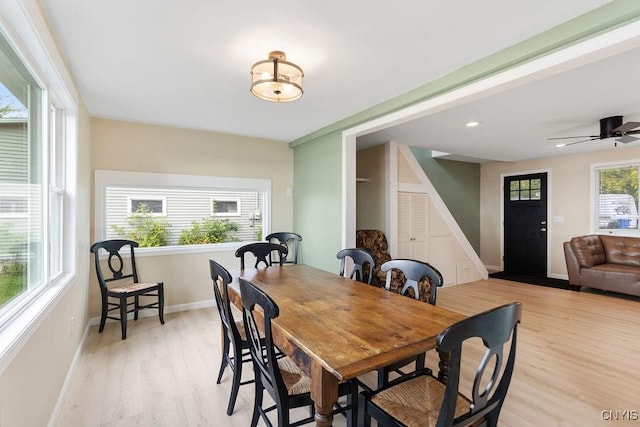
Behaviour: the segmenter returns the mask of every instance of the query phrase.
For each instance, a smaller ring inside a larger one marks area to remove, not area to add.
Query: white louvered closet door
[[[418,193],[398,192],[398,257],[427,261],[428,235],[428,195],[423,193]]]

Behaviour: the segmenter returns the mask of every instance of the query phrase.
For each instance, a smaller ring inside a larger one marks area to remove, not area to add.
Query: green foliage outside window
[[[599,189],[600,194],[629,194],[633,196],[637,207],[638,201],[638,172],[639,168],[636,166],[630,166],[628,167],[617,167],[602,169],[600,171],[599,180],[600,178]]]
[[[127,231],[122,227],[115,225],[111,225],[111,228],[120,235],[131,240],[137,241],[140,247],[150,247],[167,246],[170,235],[169,229],[171,226],[166,219],[152,216],[150,210],[146,204],[141,203],[128,220],[131,229]]]
[[[239,228],[239,224],[226,220],[222,220],[214,218],[203,219],[200,223],[193,221],[190,229],[182,231],[179,241],[179,245],[185,245],[206,244],[238,241],[235,234]]]
[[[0,307],[2,305],[26,289],[26,261],[21,261],[20,259],[25,250],[26,244],[26,236],[22,233],[16,233],[11,231],[9,224],[2,224],[0,227],[0,241],[2,245],[3,252],[10,252],[13,258],[5,261],[0,265]]]

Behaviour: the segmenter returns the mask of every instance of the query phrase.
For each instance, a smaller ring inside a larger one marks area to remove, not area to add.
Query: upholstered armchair
[[[356,230],[356,246],[365,249],[370,252],[374,259],[375,263],[371,285],[381,287],[385,286],[387,273],[381,270],[381,266],[386,262],[392,259],[388,250],[388,244],[384,231],[373,229]],[[400,294],[406,280],[404,276],[399,270],[392,270],[392,274],[390,290]],[[429,279],[425,278],[418,283],[419,299],[428,303],[429,301],[431,286]],[[413,289],[409,289],[405,295],[415,299],[415,297]]]

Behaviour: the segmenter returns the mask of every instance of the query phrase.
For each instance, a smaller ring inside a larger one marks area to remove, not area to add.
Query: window
[[[541,179],[522,179],[520,180],[511,181],[510,186],[510,201],[527,200],[540,200],[541,196]]]
[[[639,175],[640,161],[601,165],[593,165],[592,170],[594,185],[593,201],[595,222],[595,231],[620,234],[633,234],[638,232],[638,221]]]
[[[7,40],[0,36],[0,328],[12,315],[17,313],[64,272],[62,256],[65,206],[65,110],[59,107],[52,92],[44,90],[28,70]]]
[[[211,201],[212,211],[211,216],[241,216],[241,199],[218,199],[212,198]]]
[[[137,198],[129,197],[128,200],[128,215],[130,216],[135,214],[146,213],[147,215],[158,216],[166,216],[166,198],[138,197]]]
[[[230,244],[262,240],[269,217],[271,180],[144,173],[116,171],[96,171],[96,228],[102,236],[97,238],[127,238],[137,241],[141,248],[161,248],[180,251],[199,250],[193,245]],[[152,252],[159,249],[147,249]]]

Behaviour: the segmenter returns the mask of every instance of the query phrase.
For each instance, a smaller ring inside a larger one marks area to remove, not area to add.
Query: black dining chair
[[[113,239],[94,243],[89,249],[94,255],[96,273],[100,288],[102,305],[99,332],[103,332],[107,319],[118,320],[121,325],[121,338],[126,340],[127,332],[127,317],[128,313],[134,312],[134,320],[137,320],[139,311],[145,309],[157,309],[161,324],[165,323],[163,318],[164,302],[164,282],[157,282],[147,283],[139,281],[136,265],[134,248],[138,247],[138,242],[122,239]],[[103,270],[100,260],[100,255],[107,253],[106,260],[109,272]],[[140,305],[140,297],[145,299],[153,298],[156,302]],[[124,258],[120,253],[121,249],[129,253]],[[113,311],[117,311],[120,316],[108,315]],[[129,302],[129,298],[133,298],[133,302]]]
[[[440,272],[428,263],[415,260],[405,259],[396,259],[385,262],[381,267],[381,271],[387,272],[387,280],[384,288],[391,291],[392,281],[402,280],[403,277],[405,281],[398,286],[395,284],[399,292],[403,295],[408,295],[412,292],[415,299],[425,301],[433,305],[436,303],[436,288],[443,286],[443,278]],[[389,381],[390,372],[394,372],[403,377],[407,373],[399,369],[409,364],[415,362],[415,372],[423,369],[425,365],[425,353],[421,354],[378,369],[378,387],[384,387]],[[401,275],[394,277],[395,270],[401,272]]]
[[[351,258],[354,264],[353,268],[348,277],[364,283],[371,284],[375,263],[371,254],[363,248],[348,248],[342,250],[337,253],[336,257],[341,260],[340,273],[341,277],[345,275],[346,261],[347,257]],[[367,270],[364,275],[365,266],[369,265]]]
[[[415,299],[425,301],[435,305],[436,301],[436,293],[437,287],[443,287],[443,278],[440,272],[430,264],[420,261],[408,259],[394,259],[384,263],[381,267],[381,271],[386,272],[387,276],[385,285],[385,289],[392,290],[392,282],[394,279],[393,270],[399,270],[406,280],[401,285],[398,292],[404,295],[409,295],[412,293]]]
[[[302,425],[314,421],[313,411],[314,403],[310,395],[311,379],[288,357],[278,358],[278,351],[273,341],[272,326],[272,321],[279,316],[280,310],[277,304],[264,292],[250,282],[240,278],[239,282],[242,299],[244,328],[246,332],[254,367],[255,385],[255,399],[251,427],[255,427],[261,417],[268,426],[272,425],[266,413],[275,409],[277,413],[279,427]],[[347,406],[334,409],[333,414],[341,413],[347,416],[347,426],[355,426],[355,418],[357,414],[358,390],[357,381],[349,381],[339,384],[338,396],[347,396]],[[313,416],[291,423],[289,409],[308,406]],[[263,394],[266,389],[276,405],[263,409]],[[255,316],[257,307],[260,314]],[[260,333],[263,330],[264,340]]]
[[[286,246],[289,251],[285,258],[283,262],[286,264],[298,264],[299,260],[299,245],[302,240],[301,236],[295,233],[291,232],[276,232],[270,234],[265,237],[265,240],[269,242],[276,243]],[[269,258],[270,263],[272,262],[271,255]],[[292,255],[292,258],[289,258],[289,255]]]
[[[499,415],[510,384],[515,362],[517,335],[517,327],[521,320],[522,308],[521,303],[515,302],[483,312],[460,321],[442,331],[437,338],[438,351],[449,355],[449,370],[446,382],[442,382],[429,371],[424,370],[397,380],[378,390],[362,392],[359,397],[358,426],[369,426],[372,416],[380,426],[422,426],[429,425],[439,427],[480,425],[497,426]],[[484,355],[477,366],[470,392],[461,393],[461,362],[464,343],[473,338],[474,344],[483,345]],[[505,348],[510,339],[508,357],[505,364]]]
[[[210,275],[213,282],[213,289],[217,308],[222,324],[222,360],[216,384],[220,384],[224,371],[228,365],[233,373],[230,397],[227,409],[227,415],[232,415],[240,386],[253,383],[253,380],[241,382],[243,364],[251,362],[251,357],[242,320],[235,322],[228,297],[228,285],[232,280],[230,273],[222,265],[211,259],[209,260],[210,270]]]
[[[257,268],[260,263],[264,263],[267,267],[272,265],[271,258],[272,252],[278,252],[279,264],[283,266],[288,251],[287,247],[279,244],[266,242],[258,242],[245,245],[237,249],[235,253],[236,257],[240,258],[241,262],[241,269],[245,269],[245,260],[244,256],[248,252],[256,257],[256,262],[254,267]]]

